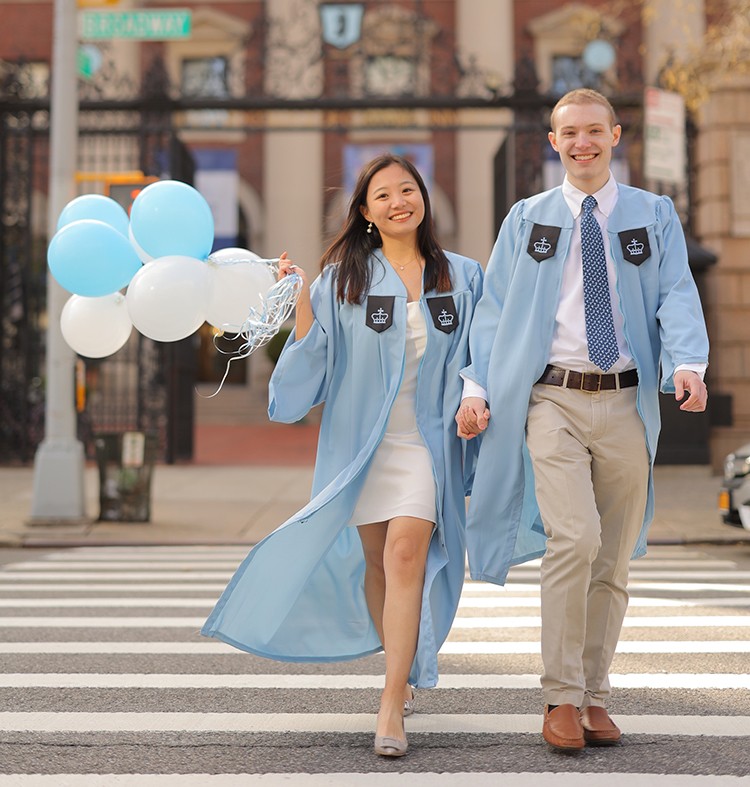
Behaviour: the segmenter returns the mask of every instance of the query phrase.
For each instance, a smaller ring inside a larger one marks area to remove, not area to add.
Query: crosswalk
[[[409,787],[458,785],[519,787],[600,784],[604,775],[610,787],[750,784],[750,572],[739,568],[729,553],[717,558],[683,547],[660,547],[633,565],[630,607],[614,664],[612,713],[624,733],[624,745],[609,750],[589,749],[573,757],[550,751],[541,738],[539,564],[515,567],[505,588],[466,581],[454,627],[440,654],[441,677],[438,689],[417,692],[417,712],[406,721],[411,752],[400,761],[383,760],[370,752],[378,699],[383,683],[383,655],[339,664],[288,664],[259,659],[199,635],[200,627],[246,550],[242,547],[210,547],[89,547],[49,552],[0,567],[0,785],[111,786],[271,785],[391,787],[408,781]]]

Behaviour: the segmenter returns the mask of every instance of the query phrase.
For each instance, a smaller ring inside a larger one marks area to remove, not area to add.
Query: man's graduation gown
[[[467,545],[471,578],[503,584],[510,566],[544,554],[545,537],[534,492],[534,475],[525,442],[525,427],[531,388],[547,366],[553,336],[563,272],[575,221],[559,187],[515,204],[503,224],[487,267],[483,297],[476,311],[471,333],[472,364],[461,372],[487,390],[491,417],[482,439],[467,520]],[[608,220],[607,239],[617,275],[616,286],[624,322],[625,337],[638,371],[637,409],[643,421],[651,464],[649,491],[643,527],[632,557],[644,555],[648,527],[653,517],[653,466],[660,426],[658,392],[674,393],[673,371],[680,364],[707,363],[708,341],[699,296],[689,268],[683,231],[670,199],[619,184],[617,204]]]

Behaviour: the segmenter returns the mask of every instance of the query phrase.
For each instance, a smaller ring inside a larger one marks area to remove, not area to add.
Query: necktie
[[[586,333],[590,360],[603,370],[609,369],[620,356],[614,328],[602,232],[593,212],[597,202],[595,198],[589,195],[583,200],[583,213],[581,219],[581,240],[583,281]]]

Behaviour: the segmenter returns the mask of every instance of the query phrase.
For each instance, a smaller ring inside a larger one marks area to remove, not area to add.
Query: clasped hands
[[[468,440],[473,438],[478,435],[487,428],[490,416],[490,412],[484,399],[480,397],[466,397],[462,401],[455,418],[456,422],[458,426],[457,431],[458,436]]]

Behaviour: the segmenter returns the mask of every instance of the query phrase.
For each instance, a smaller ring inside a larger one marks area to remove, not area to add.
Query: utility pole
[[[84,452],[82,443],[78,441],[74,400],[74,379],[75,355],[63,339],[60,326],[61,312],[68,295],[49,273],[47,279],[47,322],[45,436],[35,455],[31,522],[64,522],[85,520],[84,476]],[[50,118],[50,162],[48,236],[52,239],[60,211],[73,198],[77,155],[78,111],[77,76],[77,0],[54,0],[53,69]]]

